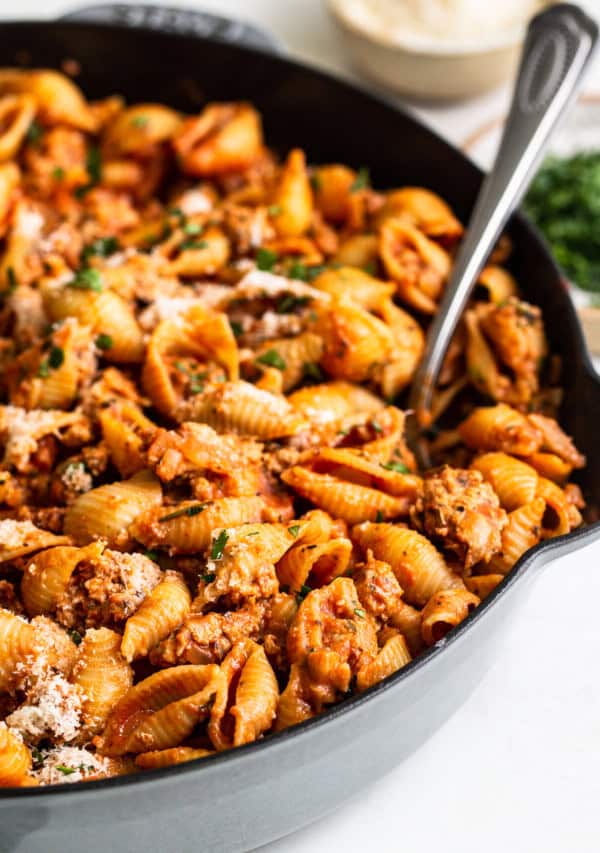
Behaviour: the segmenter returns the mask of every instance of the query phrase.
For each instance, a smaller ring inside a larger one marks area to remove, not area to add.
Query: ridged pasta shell
[[[375,488],[395,496],[408,496],[414,500],[417,496],[421,485],[421,478],[412,474],[387,468],[384,464],[375,462],[352,449],[340,448],[322,448],[308,463],[312,470],[318,473],[329,473],[338,478],[354,483]]]
[[[19,786],[25,783],[32,764],[31,754],[22,740],[7,727],[5,723],[0,722],[0,787]]]
[[[223,678],[218,666],[183,665],[165,669],[155,673],[129,689],[110,714],[103,736],[95,740],[100,753],[111,756],[159,750],[177,746],[190,735],[196,725],[208,717],[212,701],[219,691]]]
[[[140,408],[130,400],[122,400],[114,403],[99,411],[98,418],[102,432],[102,437],[109,450],[112,462],[124,478],[130,477],[145,466],[145,460],[143,450],[145,442],[150,439],[157,428],[154,423],[144,416]]]
[[[376,223],[380,224],[387,219],[400,217],[418,228],[430,238],[437,240],[445,246],[453,245],[461,238],[464,228],[445,201],[435,193],[422,187],[405,187],[386,194],[386,201],[376,217]]]
[[[365,310],[372,311],[377,310],[384,302],[392,297],[396,289],[394,282],[384,282],[353,266],[342,266],[337,268],[324,270],[313,282],[313,286],[336,297],[349,297],[355,303]]]
[[[354,382],[362,382],[371,379],[377,367],[385,363],[394,347],[394,340],[390,328],[375,316],[349,301],[342,299],[336,301],[331,307],[320,311],[314,330],[323,338],[324,350],[319,364],[333,377]]]
[[[4,95],[0,100],[0,121],[2,128],[0,135],[0,161],[10,160],[16,156],[35,115],[36,105],[34,98],[26,93],[19,95]]]
[[[146,656],[159,641],[165,638],[182,623],[191,606],[191,596],[183,578],[179,573],[167,571],[161,582],[147,595],[137,610],[126,622],[121,645],[121,652],[124,658],[130,662],[136,658]]]
[[[484,600],[496,587],[504,579],[504,575],[500,574],[488,574],[465,578],[465,584],[468,590],[476,595],[480,600]]]
[[[568,479],[574,467],[570,463],[566,462],[557,455],[553,453],[538,452],[527,457],[523,460],[536,470],[540,476],[553,481],[562,486]]]
[[[175,747],[169,749],[147,752],[137,755],[135,761],[136,766],[145,769],[155,769],[182,763],[211,756],[216,754],[215,750],[199,749],[188,747]]]
[[[413,607],[405,602],[401,602],[399,606],[392,612],[388,623],[390,627],[396,629],[405,637],[410,651],[413,656],[417,655],[422,650],[424,645],[421,633],[421,611]]]
[[[254,436],[259,439],[273,439],[297,434],[307,426],[306,420],[294,410],[286,399],[257,388],[248,382],[239,381],[220,384],[180,406],[176,414],[177,421],[194,421],[207,423],[219,432],[233,432],[238,434]]]
[[[82,719],[85,729],[83,737],[87,740],[103,729],[110,713],[116,704],[129,690],[133,681],[133,673],[120,651],[122,636],[106,627],[97,629],[88,629],[78,649],[77,658],[71,680],[80,687],[83,695]]]
[[[18,678],[18,666],[31,658],[36,648],[35,628],[23,619],[4,609],[0,609],[0,693],[10,691]]]
[[[290,395],[287,400],[296,410],[315,423],[334,423],[352,415],[361,413],[368,414],[374,414],[385,407],[385,403],[378,397],[362,387],[340,380],[302,388]]]
[[[375,520],[380,514],[386,519],[407,515],[412,500],[406,496],[391,496],[381,491],[354,483],[342,481],[329,474],[319,474],[300,466],[295,466],[281,473],[281,479],[299,494],[334,517],[341,518],[349,524],[355,524],[362,521]]]
[[[292,664],[287,685],[279,697],[275,727],[275,731],[280,731],[315,716],[315,711],[312,707],[305,689],[306,674],[304,668],[297,664]]]
[[[86,544],[95,539],[103,539],[111,546],[125,548],[131,544],[131,537],[128,531],[134,520],[146,510],[161,503],[162,495],[159,481],[151,472],[144,470],[135,474],[131,479],[101,486],[79,496],[67,510],[64,525],[65,532],[70,534],[77,543]]]
[[[289,586],[291,592],[298,592],[307,582],[311,573],[315,574],[315,585],[319,586],[328,583],[335,578],[343,574],[348,568],[352,552],[352,544],[348,539],[338,538],[319,544],[299,544],[288,550],[277,565],[277,572],[280,583]]]
[[[544,499],[537,496],[532,502],[517,509],[509,514],[508,523],[504,528],[501,535],[503,549],[490,560],[489,567],[491,573],[506,575],[525,552],[534,546],[540,541],[542,533],[542,521],[546,507]]]
[[[171,138],[181,125],[182,119],[179,113],[161,104],[155,103],[140,103],[131,106],[119,112],[113,121],[107,127],[103,136],[103,145],[112,155],[121,154],[143,153],[156,144],[162,143]]]
[[[313,195],[307,170],[304,152],[300,149],[293,149],[289,154],[283,166],[279,176],[278,183],[274,190],[272,202],[277,208],[277,214],[273,216],[273,224],[279,237],[293,237],[300,236],[305,233],[311,223],[313,208]]]
[[[93,112],[77,85],[64,74],[53,70],[24,70],[8,68],[10,69],[0,69],[0,94],[25,92],[31,94],[37,103],[39,117],[43,123],[51,126],[65,124],[84,131],[93,132],[97,129],[97,121]]]
[[[170,507],[160,506],[143,513],[132,523],[131,530],[133,536],[147,547],[165,547],[179,554],[202,552],[210,543],[213,531],[217,529],[233,527],[252,522],[260,521],[264,510],[264,500],[260,497],[242,497],[240,498],[225,498],[202,504],[195,501],[186,501]],[[200,513],[195,512],[201,506],[205,507]],[[173,518],[167,518],[175,513],[182,513]],[[185,510],[191,510],[188,515]]]
[[[537,472],[529,465],[504,453],[498,452],[494,453],[488,453],[478,457],[471,463],[471,468],[479,471],[486,481],[490,483],[497,495],[503,508],[512,511],[525,504],[531,503],[536,494],[539,478]]]
[[[255,352],[254,359],[260,365],[260,358],[265,352],[276,351],[285,365],[284,369],[280,371],[275,369],[282,379],[281,390],[286,392],[302,381],[307,363],[315,364],[320,361],[323,351],[323,342],[319,336],[311,332],[304,332],[295,337],[270,340],[261,345]]]
[[[70,544],[71,540],[68,536],[55,534],[37,527],[28,521],[14,521],[10,519],[2,519],[0,523],[0,563],[11,561],[19,557],[25,556],[34,552],[57,545]]]
[[[480,603],[480,599],[467,589],[451,589],[440,591],[433,595],[423,609],[422,614],[421,630],[424,642],[428,645],[432,645],[444,637],[451,629],[455,627]]]
[[[271,727],[276,712],[279,695],[279,689],[275,675],[262,646],[250,640],[244,640],[235,644],[221,665],[221,671],[224,678],[212,709],[208,730],[209,737],[216,748],[222,750],[253,741]],[[231,735],[227,724],[227,718],[233,721]]]
[[[563,490],[550,480],[540,477],[535,496],[543,498],[546,504],[546,509],[542,518],[542,538],[551,538],[566,534],[581,522],[581,516],[578,510],[568,500]]]
[[[422,606],[436,593],[442,590],[464,586],[461,578],[449,569],[443,557],[429,540],[418,532],[390,524],[375,524],[368,522],[354,527],[351,533],[352,539],[357,542],[364,551],[371,549],[376,559],[389,563],[404,591],[406,600],[410,603]]]
[[[467,446],[477,450],[486,451],[499,451],[520,456],[528,456],[540,449],[542,438],[540,431],[521,413],[505,404],[501,403],[495,406],[477,408],[459,425],[458,430],[460,436]]]
[[[410,662],[412,658],[405,638],[400,633],[388,639],[373,662],[369,663],[357,673],[356,685],[359,692],[363,692],[370,687],[397,671]]]
[[[29,561],[24,571],[21,586],[21,593],[25,607],[29,615],[39,615],[53,612],[58,602],[66,590],[73,571],[81,561],[100,556],[104,548],[104,543],[93,543],[85,547],[58,546],[39,553]]]

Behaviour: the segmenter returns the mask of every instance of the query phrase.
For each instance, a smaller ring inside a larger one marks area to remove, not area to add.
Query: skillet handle
[[[283,46],[271,33],[252,24],[201,11],[165,6],[123,4],[119,3],[106,3],[75,10],[60,16],[59,20],[117,25],[143,29],[150,29],[176,34],[196,36],[258,49],[267,52],[278,54],[283,53]]]

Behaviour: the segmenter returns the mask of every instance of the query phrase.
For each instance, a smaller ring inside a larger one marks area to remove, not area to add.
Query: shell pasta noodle
[[[510,247],[506,239],[485,268],[445,359],[434,401],[435,425],[422,436],[434,463],[420,471],[405,435],[407,395],[465,229],[448,204],[428,187],[372,187],[367,167],[313,162],[309,145],[276,156],[264,138],[261,117],[251,103],[209,103],[190,115],[156,102],[127,104],[118,93],[90,102],[76,80],[52,70],[1,69],[0,74],[0,737],[0,786],[46,786],[137,773],[202,759],[269,737],[374,687],[441,642],[498,587],[529,548],[581,525],[585,499],[572,477],[586,462],[560,424],[561,364],[546,340],[543,310],[525,301],[514,276],[502,267]]]

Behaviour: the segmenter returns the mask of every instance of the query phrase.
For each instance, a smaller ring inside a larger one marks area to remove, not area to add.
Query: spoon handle
[[[413,382],[410,403],[422,427],[429,423],[432,396],[447,349],[474,286],[505,225],[522,198],[541,158],[547,143],[559,120],[576,95],[579,83],[594,51],[598,38],[598,25],[577,6],[570,4],[558,4],[536,16],[529,26],[510,111],[494,167],[484,181],[471,217],[467,233],[456,258],[452,273],[437,313],[429,329],[425,354]]]

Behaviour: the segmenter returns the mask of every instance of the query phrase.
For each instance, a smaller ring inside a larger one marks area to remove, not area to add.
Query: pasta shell
[[[106,129],[103,136],[103,147],[113,155],[144,153],[151,147],[169,140],[180,128],[182,121],[181,116],[173,110],[161,104],[149,103],[139,103],[120,111]]]
[[[352,544],[348,539],[341,538],[332,540],[319,544],[299,544],[287,551],[278,564],[277,572],[280,583],[289,586],[291,592],[298,592],[307,582],[311,573],[315,576],[315,585],[322,585],[345,573],[349,565],[352,552]]]
[[[356,413],[373,414],[383,409],[385,405],[381,399],[365,389],[345,381],[336,381],[302,388],[290,395],[287,400],[297,411],[316,423],[333,423]]]
[[[328,269],[319,275],[313,282],[313,286],[337,298],[348,297],[364,310],[375,311],[393,296],[395,289],[395,284],[391,282],[384,282],[353,266],[342,266],[334,269]]]
[[[37,103],[38,114],[42,122],[48,125],[65,124],[84,131],[93,132],[97,129],[97,122],[93,112],[87,103],[80,89],[65,75],[53,70],[32,70],[0,69],[0,93],[29,93]]]
[[[508,523],[504,528],[501,535],[502,541],[502,550],[491,559],[489,567],[491,573],[506,575],[525,552],[537,544],[540,540],[542,533],[542,521],[546,507],[544,499],[537,496],[532,502],[517,509],[510,513]]]
[[[385,203],[377,215],[376,221],[379,225],[387,219],[400,217],[420,230],[430,238],[439,242],[445,246],[453,246],[461,237],[464,230],[462,225],[455,216],[451,209],[441,197],[431,191],[421,187],[406,187],[387,193]]]
[[[304,668],[297,664],[292,664],[287,685],[279,698],[275,727],[275,731],[279,731],[297,724],[315,716],[315,711],[310,703],[305,685],[306,677]]]
[[[251,522],[260,521],[264,510],[264,500],[260,497],[243,497],[239,498],[224,498],[205,504],[189,501],[170,507],[156,507],[142,514],[132,523],[131,533],[148,548],[165,547],[179,554],[202,552],[210,543],[212,534],[215,529],[234,527]],[[196,511],[203,505],[202,511]]]
[[[196,397],[192,400],[180,406],[176,414],[179,421],[194,421],[207,423],[219,432],[232,432],[265,440],[294,435],[306,427],[306,420],[295,411],[286,399],[257,388],[251,384],[243,381],[223,383]]]
[[[31,755],[28,748],[19,737],[8,728],[4,722],[0,722],[0,787],[20,786],[27,783],[27,777],[32,765]]]
[[[147,655],[152,648],[165,638],[182,623],[191,606],[191,596],[182,576],[176,572],[166,572],[164,578],[146,597],[138,609],[126,622],[121,645],[122,655],[128,662]]]
[[[36,108],[35,100],[27,94],[19,95],[5,95],[0,100],[0,122],[2,129],[0,136],[0,161],[10,160],[16,156],[34,117]]]
[[[486,290],[489,301],[497,305],[504,303],[514,296],[518,296],[518,290],[516,282],[512,275],[502,267],[491,265],[484,268],[480,275],[478,284]]]
[[[505,404],[501,403],[495,406],[477,408],[460,424],[458,431],[461,438],[468,446],[474,449],[484,451],[499,451],[520,456],[528,456],[540,449],[542,438],[540,431],[521,413]]]
[[[480,472],[486,481],[490,483],[500,500],[501,505],[508,511],[512,511],[525,504],[531,503],[535,497],[539,478],[536,471],[529,465],[504,453],[497,452],[484,454],[473,461],[471,467]]]
[[[412,658],[405,639],[401,634],[397,634],[388,640],[378,654],[374,661],[368,664],[357,673],[356,687],[359,692],[363,692],[367,689],[388,677],[409,663]]]
[[[127,478],[145,467],[144,446],[157,429],[154,423],[144,416],[141,410],[134,402],[127,400],[118,401],[99,411],[98,418],[102,432],[102,437],[109,450],[110,456],[113,463],[123,478]]]
[[[553,481],[562,486],[568,479],[572,471],[572,465],[553,453],[538,452],[527,457],[523,460],[536,470],[540,476]]]
[[[385,518],[394,518],[408,514],[411,501],[408,496],[392,496],[381,491],[354,483],[342,481],[329,474],[319,474],[300,466],[295,466],[281,473],[281,479],[299,494],[332,516],[340,518],[350,524],[355,524],[362,521],[375,520],[380,514]]]
[[[418,654],[422,650],[424,645],[421,633],[421,611],[404,602],[402,602],[392,613],[389,620],[389,627],[396,629],[403,635],[407,642],[409,650],[413,656]]]
[[[137,766],[143,769],[155,769],[165,767],[215,755],[215,751],[206,749],[199,749],[188,747],[176,747],[168,749],[142,753],[136,756],[135,762]]]
[[[273,217],[274,227],[279,237],[291,237],[300,236],[305,233],[311,223],[313,208],[313,196],[309,179],[307,172],[304,152],[299,149],[292,149],[283,165],[273,196],[272,201],[278,212]]]
[[[83,548],[60,546],[43,551],[29,561],[24,571],[21,586],[21,593],[26,610],[31,616],[53,612],[68,586],[72,573],[81,561],[100,556],[104,548],[104,543],[94,543]]]
[[[221,664],[221,671],[224,677],[212,709],[208,730],[209,737],[216,748],[222,750],[253,741],[271,727],[276,712],[279,695],[277,680],[263,648],[251,640],[237,642]],[[233,722],[231,726],[227,725],[228,721]]]
[[[35,628],[23,619],[7,610],[0,608],[0,693],[11,690],[18,678],[18,667],[30,659],[36,648]]]
[[[79,496],[67,510],[64,525],[65,532],[72,534],[74,540],[80,544],[85,544],[96,539],[104,539],[109,546],[125,548],[131,544],[131,537],[128,531],[134,520],[151,507],[160,505],[162,498],[160,483],[151,472],[144,470],[135,474],[131,479],[101,486]]]
[[[451,629],[455,627],[480,603],[480,599],[467,589],[449,589],[436,592],[423,608],[422,615],[421,629],[424,642],[430,646],[442,639]]]
[[[353,528],[351,536],[364,551],[371,549],[376,559],[388,562],[404,591],[406,600],[410,603],[422,606],[436,593],[445,589],[464,587],[462,580],[448,568],[443,557],[427,538],[413,530],[390,524],[375,524],[367,522]]]
[[[387,325],[376,317],[349,301],[337,300],[329,309],[320,311],[315,329],[323,341],[324,349],[320,364],[333,378],[357,382],[367,381],[371,377],[378,366],[385,363],[394,347],[393,335]]]
[[[465,584],[468,590],[476,595],[480,600],[484,600],[496,587],[504,579],[504,575],[500,574],[488,574],[484,575],[474,576],[465,579]]]
[[[84,738],[88,741],[90,736],[97,734],[103,729],[111,711],[116,704],[129,690],[133,681],[133,672],[120,652],[121,636],[107,627],[97,629],[88,629],[78,649],[77,658],[72,676],[72,682],[80,687],[83,697],[82,717],[85,729]]]
[[[70,544],[70,537],[57,535],[45,530],[38,528],[29,521],[15,521],[11,519],[1,519],[0,524],[0,563],[11,561],[18,557],[22,557],[37,551],[57,545]]]
[[[542,520],[542,538],[551,538],[566,534],[581,522],[581,516],[579,512],[569,501],[563,490],[553,482],[542,477],[539,481],[536,496],[543,498],[546,503],[546,508]]]
[[[276,370],[282,381],[278,385],[277,390],[287,392],[301,381],[305,377],[305,364],[319,364],[323,351],[323,343],[320,337],[311,332],[306,332],[292,338],[277,339],[266,342],[255,351],[254,361],[257,366],[261,366],[260,357],[269,352],[276,352],[285,366],[283,370]],[[264,383],[261,387],[265,388]]]
[[[395,470],[382,463],[377,463],[351,449],[324,448],[308,463],[313,470],[319,473],[330,473],[337,477],[358,484],[377,488],[392,495],[406,495],[416,499],[421,483],[420,478],[407,472]]]
[[[102,737],[96,739],[96,745],[101,754],[112,756],[134,753],[161,750],[177,746],[190,735],[196,725],[208,717],[212,701],[219,691],[223,678],[218,666],[181,665],[157,672],[130,688],[113,709],[109,717]]]

